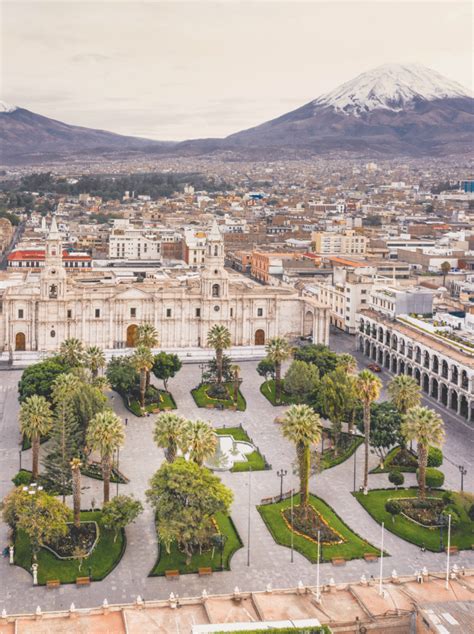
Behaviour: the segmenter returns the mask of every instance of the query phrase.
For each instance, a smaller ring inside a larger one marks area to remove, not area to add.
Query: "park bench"
[[[179,570],[166,570],[165,573],[165,577],[168,579],[179,578],[180,575]]]
[[[364,553],[364,560],[368,562],[377,561],[378,559],[378,555],[373,553]]]
[[[90,577],[88,576],[86,577],[80,577],[76,578],[76,586],[81,586],[90,585],[91,581]]]
[[[212,573],[213,571],[211,567],[202,567],[198,569],[198,573],[200,577],[201,576],[212,575]]]
[[[47,580],[46,585],[47,588],[56,588],[60,586],[60,580],[58,579],[49,579],[51,580]]]
[[[457,546],[450,546],[448,550],[448,548],[446,548],[446,552],[448,552],[452,555],[458,554],[459,550]]]
[[[210,409],[214,409],[214,404],[206,404],[206,408]]]
[[[346,561],[345,559],[341,557],[336,557],[338,558],[332,558],[331,563],[335,566],[341,566],[345,565]]]
[[[270,498],[265,498],[261,499],[261,505],[273,504],[273,497],[268,497]]]

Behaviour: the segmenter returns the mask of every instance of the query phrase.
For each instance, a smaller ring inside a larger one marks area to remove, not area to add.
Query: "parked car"
[[[383,370],[382,369],[379,365],[375,363],[372,363],[368,365],[368,369],[372,371],[373,372],[379,373]]]

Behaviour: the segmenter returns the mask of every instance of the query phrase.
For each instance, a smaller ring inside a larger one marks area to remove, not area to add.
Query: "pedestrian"
[[[421,547],[421,552],[423,552],[423,554],[426,550],[424,543],[423,541]]]
[[[125,418],[125,426],[129,425],[128,424],[128,418]]]

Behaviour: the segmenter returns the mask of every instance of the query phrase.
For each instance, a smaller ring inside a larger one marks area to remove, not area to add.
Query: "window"
[[[130,316],[133,318],[137,317],[136,316],[136,308],[131,308],[130,311]]]
[[[69,309],[67,311],[67,318],[70,319],[72,318],[72,311],[73,310]]]
[[[263,315],[263,308],[258,308],[257,311],[257,316],[262,317]]]
[[[233,308],[230,308],[230,317],[233,317]]]
[[[219,284],[214,284],[212,287],[212,297],[219,297],[220,295],[220,288]]]
[[[167,309],[166,310],[166,317],[169,318],[171,317],[172,313],[171,309],[169,308]]]
[[[196,308],[195,315],[198,318],[202,317],[201,316],[201,310],[200,308]]]
[[[95,309],[95,318],[100,318],[100,309]]]
[[[19,309],[18,312],[18,317],[19,319],[23,319],[24,317],[24,311],[23,309]]]

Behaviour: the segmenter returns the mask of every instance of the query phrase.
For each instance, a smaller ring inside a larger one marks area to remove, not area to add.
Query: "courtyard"
[[[290,549],[275,542],[257,508],[263,499],[279,495],[281,485],[276,470],[287,471],[283,486],[285,492],[298,486],[298,476],[294,471],[295,447],[283,438],[275,419],[285,411],[286,406],[274,407],[260,391],[262,380],[256,372],[256,361],[241,362],[242,392],[248,408],[244,411],[199,409],[190,391],[200,382],[199,364],[186,364],[169,385],[177,406],[178,413],[192,420],[203,418],[210,421],[215,428],[243,426],[255,445],[273,469],[254,472],[219,472],[222,481],[235,492],[231,516],[243,545],[232,557],[230,568],[203,579],[194,574],[181,576],[174,580],[149,575],[157,561],[158,549],[152,508],[145,504],[145,512],[126,529],[127,547],[119,565],[103,580],[78,589],[73,585],[62,585],[54,590],[32,586],[31,574],[17,566],[9,566],[8,557],[0,560],[0,609],[6,609],[9,614],[35,610],[38,604],[44,610],[67,609],[72,602],[78,607],[100,605],[105,598],[110,604],[133,601],[139,595],[146,600],[167,598],[171,591],[182,596],[199,596],[204,588],[210,593],[232,592],[236,586],[245,591],[263,590],[269,583],[275,588],[296,586],[300,580],[306,585],[315,585],[317,567],[295,550],[292,562]],[[125,445],[120,453],[120,470],[130,481],[126,484],[112,485],[112,492],[132,494],[143,502],[149,479],[164,460],[164,452],[153,443],[154,416],[137,417],[127,411],[120,396],[110,392],[108,396],[112,407],[123,420],[127,419]],[[311,478],[310,490],[330,506],[352,531],[378,549],[381,542],[381,527],[351,495],[355,463],[357,485],[361,483],[363,447],[359,447],[355,454],[346,461]],[[1,371],[0,402],[0,497],[12,488],[11,479],[19,469],[19,446],[17,386],[21,371]],[[460,480],[457,464],[465,464],[468,472],[464,480],[464,489],[472,491],[473,463],[473,430],[454,417],[443,415],[447,433],[443,470],[446,476],[445,488],[458,490]],[[387,577],[394,568],[399,575],[411,574],[425,566],[432,571],[442,571],[446,564],[446,554],[426,552],[386,531],[383,550],[389,555],[384,561],[384,573]],[[358,579],[361,575],[378,577],[379,565],[360,559],[352,559],[339,568],[327,563],[321,564],[321,583]],[[82,508],[100,505],[102,482],[84,476],[82,480]],[[463,551],[454,559],[458,566],[474,567],[474,551]],[[369,475],[369,487],[375,489],[389,486],[387,474]],[[334,337],[334,347],[339,353],[354,340]],[[31,449],[22,453],[22,468],[31,468]],[[7,546],[7,525],[1,524],[1,547]],[[415,485],[415,474],[406,474],[405,486]],[[371,453],[371,469],[377,465],[378,458]]]

